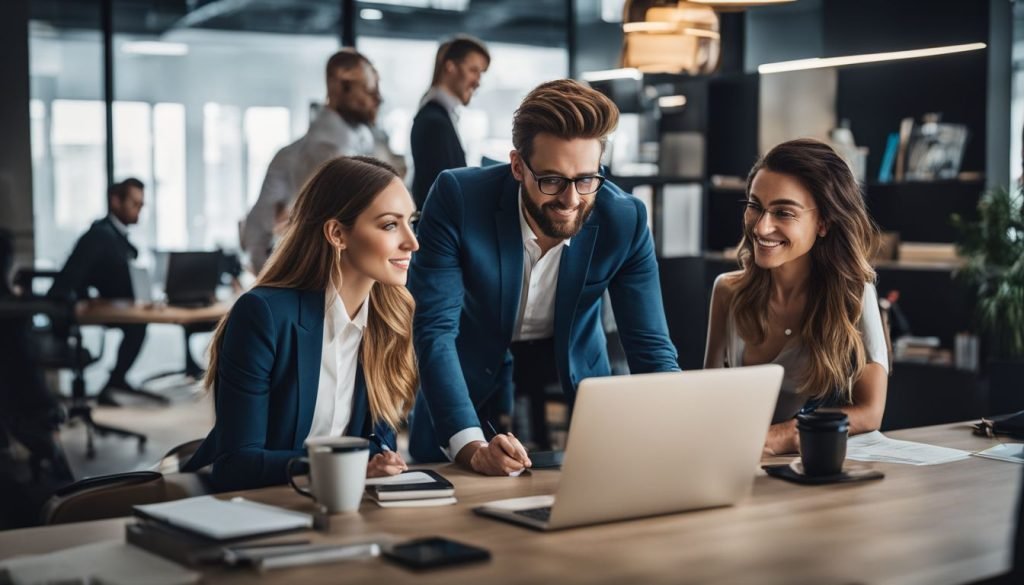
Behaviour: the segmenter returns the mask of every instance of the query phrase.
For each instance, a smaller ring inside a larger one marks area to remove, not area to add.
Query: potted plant
[[[951,220],[960,233],[958,252],[967,260],[957,275],[973,288],[977,301],[977,314],[988,350],[989,391],[990,415],[1024,410],[1024,187],[1014,193],[1000,186],[983,193],[978,205],[978,220],[966,221],[955,213]]]

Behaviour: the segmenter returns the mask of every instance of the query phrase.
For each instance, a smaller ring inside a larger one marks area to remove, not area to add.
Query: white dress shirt
[[[541,250],[537,242],[538,238],[526,219],[523,207],[521,187],[519,197],[519,215],[523,247],[523,280],[516,323],[513,329],[513,341],[526,341],[553,337],[554,303],[562,250],[571,243],[569,238],[561,241],[541,256]],[[481,427],[469,427],[458,432],[449,439],[449,450],[447,454],[451,460],[465,446],[475,441],[485,441]]]
[[[350,125],[332,108],[323,106],[311,121],[308,131],[303,137],[284,147],[276,153],[269,166],[257,201],[247,216],[243,234],[243,245],[250,256],[255,270],[259,272],[268,257],[268,251],[273,243],[273,230],[279,207],[289,207],[300,189],[321,164],[337,156],[375,155],[375,143],[373,133],[366,124]]]
[[[321,365],[314,414],[308,437],[343,435],[351,418],[355,381],[358,365],[359,350],[369,311],[369,299],[365,299],[354,319],[350,319],[340,295],[333,289],[329,289],[326,295]]]

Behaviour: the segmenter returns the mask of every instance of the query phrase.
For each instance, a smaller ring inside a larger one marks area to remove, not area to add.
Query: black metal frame
[[[92,417],[92,407],[88,400],[84,375],[85,367],[81,328],[77,319],[75,299],[58,299],[36,296],[31,293],[31,280],[35,277],[51,277],[53,272],[21,270],[15,280],[22,288],[22,296],[0,300],[0,317],[33,317],[37,315],[45,315],[49,318],[54,329],[53,334],[62,336],[70,357],[69,365],[73,375],[71,396],[68,408],[68,423],[78,420],[85,424],[87,436],[86,447],[86,456],[90,459],[95,458],[94,434],[102,436],[109,434],[138,440],[139,451],[143,451],[148,439],[145,434],[98,423]]]

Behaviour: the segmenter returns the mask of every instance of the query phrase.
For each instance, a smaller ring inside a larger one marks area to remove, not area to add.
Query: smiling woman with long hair
[[[210,347],[210,362],[205,382],[215,395],[217,424],[184,470],[193,470],[212,464],[213,485],[221,491],[284,483],[286,461],[301,454],[306,437],[347,435],[368,437],[372,432],[394,448],[394,431],[410,412],[418,382],[410,332],[414,303],[405,286],[410,259],[418,244],[411,228],[416,206],[393,168],[370,157],[341,157],[325,163],[303,188],[296,201],[289,229],[251,291],[240,297],[216,330]],[[407,466],[394,451],[375,452],[366,470],[369,476],[397,474]]]
[[[851,434],[878,429],[885,406],[889,357],[874,283],[876,275],[869,261],[878,242],[878,230],[868,214],[859,188],[846,162],[828,145],[808,138],[778,144],[756,163],[749,174],[743,208],[743,235],[739,245],[740,270],[717,277],[712,295],[705,368],[777,363],[786,369],[783,384],[765,447],[771,453],[793,452],[799,447],[794,415],[823,405],[841,407],[849,416]]]

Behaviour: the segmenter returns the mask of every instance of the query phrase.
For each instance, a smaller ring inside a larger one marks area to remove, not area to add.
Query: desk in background
[[[164,372],[151,376],[142,382],[145,385],[157,379],[172,375],[183,374],[194,379],[202,378],[204,370],[190,355],[189,340],[192,334],[212,331],[220,319],[230,311],[232,302],[220,302],[204,307],[181,307],[169,305],[126,301],[92,300],[80,302],[76,308],[77,319],[81,325],[146,324],[172,324],[181,326],[185,334],[184,346],[185,362],[183,370]],[[166,402],[166,396],[140,389],[139,393],[156,400]]]
[[[494,559],[483,564],[414,573],[379,560],[297,568],[264,574],[215,568],[204,570],[204,582],[223,583],[367,583],[468,584],[517,583],[754,583],[763,584],[896,583],[937,585],[969,582],[1008,570],[1012,532],[1022,467],[1012,463],[972,458],[939,466],[876,465],[887,473],[884,480],[859,484],[802,487],[758,474],[751,497],[737,506],[543,533],[475,516],[470,508],[493,499],[553,493],[560,477],[558,471],[540,471],[517,478],[484,478],[450,466],[433,466],[455,483],[458,506],[432,508],[382,509],[365,500],[358,515],[333,516],[331,533],[313,535],[318,541],[386,532],[403,538],[438,534],[490,549]],[[126,518],[84,523],[0,532],[0,558],[43,552],[123,536]],[[986,449],[994,440],[972,436],[966,423],[892,432],[891,437],[971,450]],[[310,512],[313,505],[286,486],[242,492],[253,500]],[[661,473],[686,473],[684,469],[669,469]]]
[[[77,307],[76,312],[79,323],[83,325],[124,324],[166,324],[189,325],[207,323],[215,323],[231,309],[231,303],[219,302],[209,306],[193,308],[124,301],[93,300],[80,302]]]

